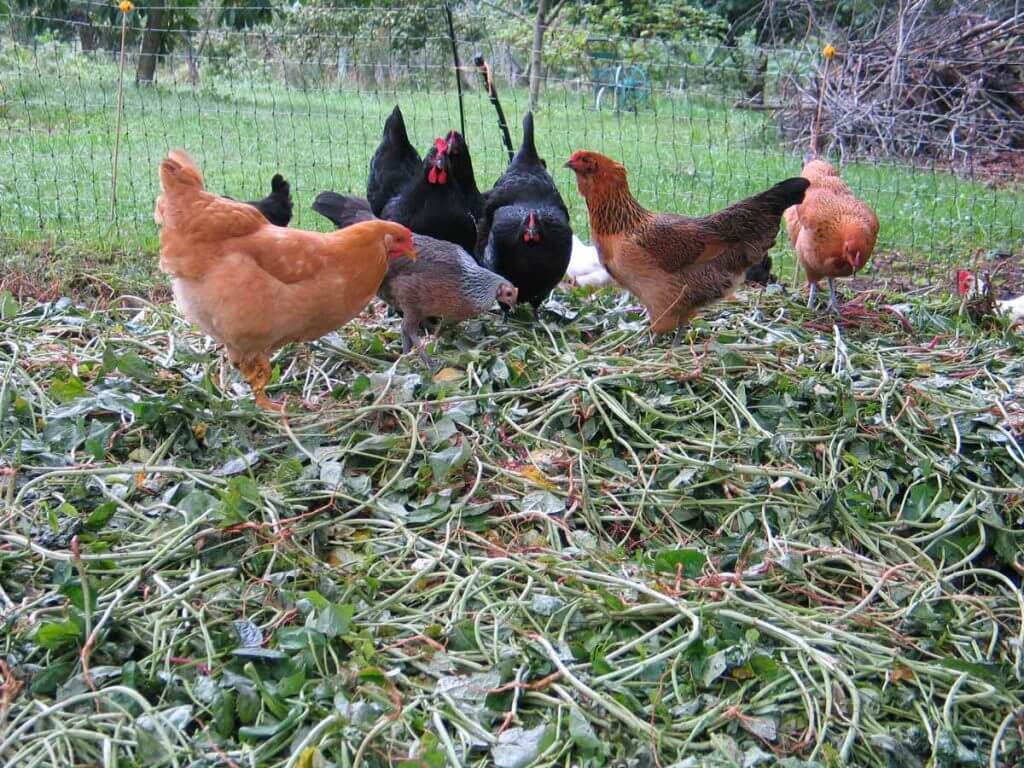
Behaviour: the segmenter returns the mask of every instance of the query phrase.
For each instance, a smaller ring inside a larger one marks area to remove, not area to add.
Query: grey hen
[[[385,303],[402,314],[403,354],[417,346],[421,359],[430,368],[434,364],[420,345],[419,327],[430,317],[458,322],[475,316],[491,308],[496,300],[507,313],[516,306],[518,289],[501,276],[480,266],[466,250],[456,244],[414,233],[413,239],[417,254],[417,260],[393,259],[377,294]],[[311,207],[340,228],[374,217],[367,201],[357,197],[343,196],[333,192],[321,192]]]

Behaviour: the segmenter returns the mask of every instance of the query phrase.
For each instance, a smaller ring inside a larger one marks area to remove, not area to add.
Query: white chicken
[[[984,279],[973,274],[970,270],[960,269],[957,273],[957,293],[964,298],[968,298],[982,294],[987,290],[987,285]],[[1015,298],[995,301],[996,311],[1010,318],[1012,325],[1024,324],[1024,294]]]
[[[610,284],[614,281],[609,273],[602,266],[595,246],[586,244],[573,234],[572,248],[570,262],[564,279],[564,283],[586,287],[598,287]]]

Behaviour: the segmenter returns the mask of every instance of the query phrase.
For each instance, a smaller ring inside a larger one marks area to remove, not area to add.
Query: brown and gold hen
[[[316,339],[355,317],[375,295],[386,274],[390,259],[405,255],[416,258],[410,230],[397,223],[371,220],[327,234],[273,226],[255,207],[205,192],[201,171],[186,153],[174,150],[160,164],[161,193],[156,202],[154,218],[161,227],[160,269],[171,276],[174,295],[183,314],[203,331],[224,344],[229,359],[249,382],[259,407],[281,409],[264,394],[271,375],[269,356],[274,350],[290,342]]]
[[[821,160],[812,160],[803,167],[802,176],[811,183],[802,203],[787,210],[784,215],[790,239],[806,272],[809,288],[808,308],[813,306],[817,295],[818,283],[823,278],[827,278],[830,292],[829,308],[838,315],[839,309],[834,279],[853,275],[865,266],[874,249],[880,225],[875,214],[867,204],[857,198],[830,164]]]
[[[646,306],[653,333],[665,333],[682,327],[702,307],[731,294],[744,279],[746,270],[765,255],[775,242],[783,210],[802,201],[809,182],[802,178],[789,178],[766,191],[704,218],[690,218],[675,214],[648,212],[631,194],[623,165],[595,152],[580,150],[565,164],[576,173],[578,188],[588,205],[592,237],[602,264],[615,280],[636,296]]]

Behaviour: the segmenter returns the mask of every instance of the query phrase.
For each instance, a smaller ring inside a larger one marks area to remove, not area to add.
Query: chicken
[[[839,307],[835,287],[835,278],[851,276],[863,268],[873,252],[879,229],[879,222],[874,212],[862,201],[856,198],[831,165],[821,160],[812,160],[805,165],[801,176],[809,181],[810,187],[801,204],[784,213],[789,237],[806,272],[809,285],[808,308],[814,305],[820,280],[827,277],[830,293],[829,308],[838,315]]]
[[[469,149],[462,134],[457,131],[453,130],[448,133],[446,140],[450,162],[451,172],[462,193],[469,211],[477,222],[482,216],[484,199],[477,186]]]
[[[771,272],[773,263],[772,257],[766,254],[762,259],[747,270],[745,277],[745,282],[760,285],[766,285],[778,282],[776,275]]]
[[[271,193],[263,199],[254,201],[247,201],[246,204],[257,208],[271,224],[286,227],[292,218],[293,208],[293,203],[290,193],[290,184],[279,174],[275,174],[271,181]],[[229,196],[223,196],[228,200],[236,200]]]
[[[968,269],[959,269],[956,276],[957,292],[962,299],[971,299],[985,295],[989,290],[989,285],[983,277],[979,278]],[[993,302],[993,308],[996,312],[1009,318],[1012,327],[1024,324],[1024,294],[1014,298],[1001,300],[997,299]]]
[[[584,244],[574,233],[572,240],[572,247],[569,265],[563,282],[584,287],[600,287],[613,282],[611,277],[601,264],[596,246]]]
[[[381,221],[365,222],[328,234],[272,226],[254,207],[205,192],[202,174],[189,155],[173,149],[160,165],[160,190],[153,217],[160,226],[160,269],[171,276],[174,295],[183,314],[207,334],[224,344],[229,358],[251,385],[258,406],[279,409],[264,393],[271,374],[269,354],[289,342],[317,339],[355,317],[367,304],[378,289],[391,260],[404,255],[416,258],[410,230],[399,224]]]
[[[263,199],[249,202],[249,204],[257,208],[271,224],[282,227],[286,227],[292,218],[293,210],[293,203],[290,191],[290,184],[279,174],[275,174],[271,181],[271,193]]]
[[[551,177],[537,153],[534,141],[533,113],[527,112],[523,122],[523,139],[520,148],[506,171],[486,196],[483,218],[478,229],[477,250],[483,266],[508,278],[519,290],[519,301],[531,303],[536,318],[539,307],[566,273],[572,251],[572,232],[566,207]]]
[[[743,280],[747,269],[760,260],[774,243],[784,209],[801,201],[810,182],[801,178],[790,178],[762,193],[704,218],[691,218],[669,213],[654,213],[643,208],[630,192],[624,166],[598,153],[579,150],[565,164],[576,173],[578,187],[588,206],[592,235],[604,267],[618,283],[635,295],[645,305],[653,333],[678,332],[701,308],[732,293]]]
[[[477,232],[476,221],[469,210],[463,193],[452,173],[447,141],[438,138],[411,179],[407,182],[398,195],[392,198],[380,213],[379,217],[403,224],[414,232],[457,244],[471,252],[475,248]]]
[[[385,207],[417,173],[422,162],[419,154],[409,141],[403,115],[397,104],[385,122],[382,138],[370,162],[367,184],[367,199],[375,216],[379,216]]]
[[[457,245],[423,235],[413,235],[417,256],[415,264],[400,259],[393,261],[378,292],[380,298],[403,316],[402,327],[403,354],[417,347],[422,360],[429,368],[434,365],[420,345],[419,330],[426,319],[433,318],[458,322],[477,315],[491,308],[496,300],[507,313],[516,306],[519,291],[501,276],[479,266],[469,253]],[[346,197],[333,192],[323,192],[314,200],[313,209],[340,227],[374,218],[368,202],[355,197]]]

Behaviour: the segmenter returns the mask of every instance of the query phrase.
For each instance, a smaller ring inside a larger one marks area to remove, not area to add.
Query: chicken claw
[[[265,357],[257,357],[247,360],[243,360],[238,363],[239,370],[250,386],[254,394],[255,404],[259,407],[273,412],[283,413],[285,409],[283,404],[270,399],[266,394],[265,388],[271,377],[272,372],[269,360]]]

